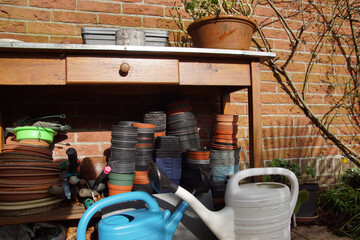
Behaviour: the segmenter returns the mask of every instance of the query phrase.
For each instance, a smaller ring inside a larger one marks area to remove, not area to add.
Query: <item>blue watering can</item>
[[[183,200],[172,216],[169,210],[161,211],[155,199],[145,192],[138,192],[131,192],[114,195],[103,199],[97,202],[87,209],[87,210],[81,218],[77,230],[77,240],[86,240],[86,231],[88,223],[94,214],[103,208],[122,202],[138,200],[142,200],[148,207],[148,209],[143,208],[129,211],[107,217],[101,220],[98,225],[99,240],[132,240],[136,239],[159,240],[167,240],[171,239],[184,213],[189,205]]]
[[[82,216],[78,225],[77,234],[77,240],[86,240],[86,230],[89,222],[93,215],[102,209],[118,203],[137,200],[141,200],[147,205],[147,209],[143,208],[124,212],[103,218],[98,224],[98,230],[99,240],[133,240],[137,239],[156,240],[171,240],[178,225],[189,204],[183,200],[171,216],[170,210],[161,211],[156,201],[152,196],[145,192],[135,191],[114,195],[103,199],[90,206]],[[159,171],[152,171],[152,187],[159,192],[163,189],[173,190],[179,187]],[[191,192],[195,194],[209,191],[210,185],[209,178],[205,171],[199,168],[199,178],[195,180],[194,188]]]

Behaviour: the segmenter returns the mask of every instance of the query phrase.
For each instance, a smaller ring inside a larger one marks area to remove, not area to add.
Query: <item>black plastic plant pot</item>
[[[132,149],[136,148],[136,142],[130,141],[129,142],[123,141],[118,141],[112,140],[111,143],[111,147],[114,148],[128,148]]]
[[[227,181],[219,181],[217,182],[211,182],[212,197],[213,196],[215,198],[223,198],[225,194],[227,183]]]
[[[154,138],[154,135],[155,131],[153,132],[138,132],[138,138]]]
[[[150,138],[145,139],[147,138],[141,138],[143,139],[137,138],[137,143],[141,143],[139,144],[144,143],[154,143],[154,139],[152,138],[148,139]]]
[[[124,162],[114,161],[112,160],[108,163],[111,168],[111,172],[114,173],[133,173],[135,170],[135,162],[130,163]]]
[[[134,184],[133,187],[132,191],[141,191],[146,192],[150,194],[154,193],[153,192],[153,189],[151,184]]]
[[[188,128],[192,129],[197,127],[197,120],[195,119],[187,119],[189,120],[184,120],[176,122],[170,124],[169,122],[167,125],[167,130],[171,131],[181,129],[188,129]]]
[[[112,132],[116,132],[129,133],[137,133],[137,129],[136,127],[128,126],[113,125],[111,129]]]
[[[182,112],[180,113],[168,116],[167,117],[167,123],[175,121],[188,119],[195,118],[195,115],[191,112]]]
[[[132,140],[130,141],[137,140],[135,139],[139,136],[138,135],[136,132],[135,134],[131,133],[132,134],[124,133],[114,133],[114,131],[111,135],[112,139],[121,140]]]
[[[138,123],[140,122],[132,121],[119,121],[118,124],[119,127],[132,127],[133,122],[134,123]]]
[[[210,164],[210,159],[202,160],[200,160],[187,158],[185,160],[186,163],[193,164],[198,164],[202,165],[206,164]]]
[[[151,163],[153,160],[153,158],[147,158],[145,159],[135,159],[135,163],[138,165],[148,165],[150,161]]]
[[[307,183],[305,184],[300,184],[299,187],[299,191],[302,190],[307,190],[309,193],[309,199],[305,202],[302,204],[296,217],[312,217],[314,216],[316,212],[317,202],[317,192],[319,188],[319,185],[315,183]]]
[[[183,168],[186,169],[192,170],[196,170],[200,168],[201,168],[207,171],[207,170],[211,170],[211,166],[210,163],[206,164],[197,164],[186,162],[183,163]]]
[[[144,165],[140,164],[137,164],[136,162],[135,167],[135,171],[147,171],[149,166],[149,164]]]
[[[135,159],[135,153],[136,149],[117,148],[112,147],[110,148],[111,152],[111,159],[114,160],[120,160]]]
[[[192,140],[185,141],[181,141],[180,144],[181,148],[183,152],[190,148],[200,148],[200,139],[190,139]]]

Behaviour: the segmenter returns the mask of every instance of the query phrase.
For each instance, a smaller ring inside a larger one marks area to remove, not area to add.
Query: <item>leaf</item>
[[[303,189],[304,190],[300,190],[298,196],[297,202],[294,210],[294,214],[297,215],[299,211],[300,208],[304,202],[308,201],[309,197],[309,192],[307,190]]]

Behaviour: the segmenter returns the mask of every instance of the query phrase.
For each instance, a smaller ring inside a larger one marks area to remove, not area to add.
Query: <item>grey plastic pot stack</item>
[[[116,32],[122,28],[110,28],[88,27],[82,27],[81,31],[84,44],[105,45],[115,45],[115,38]],[[165,46],[168,40],[169,35],[168,31],[162,30],[144,30],[145,34],[146,46]]]

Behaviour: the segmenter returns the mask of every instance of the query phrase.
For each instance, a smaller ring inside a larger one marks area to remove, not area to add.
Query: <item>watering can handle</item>
[[[287,177],[291,185],[291,189],[290,208],[291,212],[293,212],[296,205],[299,190],[299,186],[297,178],[295,174],[291,171],[287,169],[283,168],[278,168],[271,167],[267,168],[256,168],[246,169],[238,172],[232,177],[230,179],[227,185],[226,193],[229,193],[237,191],[239,187],[238,186],[239,181],[245,178],[254,176],[269,175],[281,175]]]
[[[86,232],[87,226],[89,222],[93,215],[102,209],[109,206],[122,202],[138,200],[142,200],[146,203],[148,207],[148,211],[156,212],[161,210],[160,209],[155,199],[151,197],[148,193],[139,191],[137,192],[130,192],[114,195],[103,199],[97,202],[88,208],[82,216],[78,225],[77,234],[77,240],[86,240]]]

